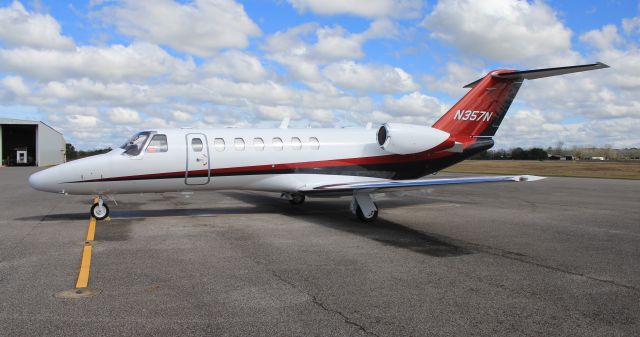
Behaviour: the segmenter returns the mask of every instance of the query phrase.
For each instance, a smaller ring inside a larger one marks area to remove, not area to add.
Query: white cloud
[[[69,123],[71,123],[71,128],[88,128],[95,127],[98,123],[98,118],[94,116],[78,115],[70,115],[66,117]]]
[[[21,77],[17,76],[7,76],[0,81],[3,88],[9,91],[16,96],[26,96],[32,93],[31,92],[30,88],[26,85]]]
[[[127,108],[117,107],[112,109],[108,112],[108,116],[111,122],[118,124],[136,124],[140,122],[140,117],[138,112],[134,110]]]
[[[419,17],[421,12],[422,4],[422,0],[288,0],[289,3],[301,13],[309,11],[323,15],[333,15],[344,14],[371,18],[391,16],[392,17]]]
[[[330,27],[309,23],[294,27],[285,31],[278,32],[268,37],[263,47],[267,53],[268,57],[286,66],[294,79],[310,83],[317,82],[322,80],[318,67],[328,63],[343,60],[350,60],[362,58],[364,54],[362,47],[370,39],[395,37],[398,33],[398,28],[390,20],[380,19],[371,23],[365,31],[358,33],[351,33],[339,26]]]
[[[417,84],[413,80],[411,76],[402,69],[385,65],[379,66],[370,64],[366,65],[356,63],[352,61],[333,63],[323,69],[323,75],[336,84],[345,88],[368,92],[390,93],[405,92],[414,90],[418,88]]]
[[[435,118],[440,117],[446,110],[446,105],[440,102],[437,98],[421,94],[420,92],[413,92],[413,93],[405,95],[397,99],[390,97],[386,97],[384,101],[384,106],[386,110],[392,112],[396,115],[406,116],[404,115],[425,116]]]
[[[335,116],[333,112],[329,110],[325,109],[312,109],[314,110],[310,110],[307,114],[312,120],[325,123],[332,122],[335,120]]]
[[[566,123],[554,122],[549,119],[557,113],[549,111],[531,110],[516,110],[507,114],[495,138],[497,148],[511,148],[519,146],[524,148],[536,146],[541,147],[552,146],[560,140],[567,146],[587,146],[592,145],[601,146],[608,144],[616,148],[633,147],[640,143],[640,133],[638,133],[638,118],[623,118],[603,120],[591,120],[574,123]],[[619,136],[624,133],[624,137]]]
[[[622,23],[623,29],[627,34],[638,33],[640,33],[640,16],[635,17],[623,19]]]
[[[572,32],[557,18],[555,11],[542,1],[494,0],[477,1],[471,0],[441,0],[424,20],[422,24],[429,30],[432,37],[449,43],[471,56],[476,55],[499,61],[511,63],[521,61],[534,61],[540,58],[546,59],[557,54],[565,55],[570,49]]]
[[[475,67],[470,65],[453,62],[448,62],[443,69],[442,77],[437,77],[433,75],[425,75],[423,79],[429,89],[435,91],[444,92],[456,99],[460,98],[470,90],[463,87],[464,86],[486,75],[489,72],[485,70],[479,70]]]
[[[14,1],[10,6],[0,8],[0,40],[4,44],[11,47],[29,47],[47,49],[61,49],[65,50],[72,49],[74,46],[72,39],[61,35],[61,28],[57,21],[51,16],[35,13],[29,13],[20,2]]]
[[[268,75],[259,58],[243,52],[235,50],[231,50],[225,52],[210,59],[202,66],[202,71],[206,73],[220,75],[239,81],[244,82],[258,83],[266,79]]]
[[[606,49],[611,48],[623,41],[622,37],[618,33],[616,25],[607,25],[600,29],[592,30],[580,36],[580,40],[596,48],[601,49]]]
[[[189,78],[195,69],[194,61],[176,59],[157,46],[149,43],[135,43],[129,46],[115,45],[108,47],[95,47],[91,46],[79,47],[72,51],[49,50],[41,50],[30,48],[6,49],[0,49],[0,70],[19,74],[42,80],[59,80],[67,78],[88,78],[106,80],[137,80],[164,75],[180,79]]]
[[[172,115],[175,120],[182,122],[187,122],[192,120],[192,116],[190,114],[183,111],[179,111],[177,110],[172,112]]]
[[[299,116],[293,107],[287,106],[257,106],[256,109],[258,116],[268,119],[273,120],[280,120],[284,118],[294,118]]]
[[[103,18],[105,22],[113,23],[121,33],[144,40],[171,47],[176,50],[201,56],[208,56],[215,55],[221,48],[245,48],[248,44],[250,38],[262,34],[259,28],[246,13],[243,6],[232,0],[197,0],[184,4],[168,0],[123,0],[117,5],[102,9],[99,13]]]
[[[165,97],[158,96],[151,92],[149,85],[137,85],[125,82],[117,83],[105,83],[93,81],[85,78],[79,80],[75,79],[67,80],[63,82],[53,81],[46,84],[39,91],[36,98],[48,99],[51,104],[55,102],[67,104],[71,104],[84,105],[89,104],[101,106],[133,106],[146,104],[161,103],[166,101]]]

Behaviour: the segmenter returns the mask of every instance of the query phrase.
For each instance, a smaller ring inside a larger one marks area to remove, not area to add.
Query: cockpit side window
[[[135,156],[139,155],[143,147],[151,133],[152,132],[144,131],[146,132],[141,132],[135,135],[126,143],[120,147],[125,150],[124,153],[131,156]]]
[[[167,152],[168,150],[167,136],[163,134],[157,134],[153,136],[146,149],[146,152],[150,153],[154,153]]]

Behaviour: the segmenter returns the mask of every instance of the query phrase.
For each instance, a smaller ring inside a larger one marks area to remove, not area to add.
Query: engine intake
[[[437,147],[449,139],[450,134],[441,130],[426,126],[422,126],[396,123],[385,123],[379,129],[377,133],[377,142],[383,150],[396,154],[409,154],[422,152]],[[455,143],[450,140],[451,146]]]

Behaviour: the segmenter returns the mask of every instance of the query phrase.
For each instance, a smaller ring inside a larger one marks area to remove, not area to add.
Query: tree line
[[[508,150],[488,150],[478,153],[469,159],[488,160],[502,160],[506,159],[521,160],[544,160],[548,159],[548,152],[541,148],[536,148],[524,149],[518,147]]]
[[[70,143],[66,143],[66,160],[69,161],[95,155],[100,154],[106,153],[112,150],[110,147],[102,149],[98,149],[85,151],[83,150],[76,150],[74,146]]]
[[[560,144],[555,147],[549,147],[546,149],[536,147],[525,149],[518,147],[506,150],[505,149],[497,150],[488,150],[477,154],[469,159],[490,160],[502,160],[506,159],[521,160],[544,160],[549,159],[549,156],[564,157],[570,157],[570,159],[583,160],[591,160],[595,158],[602,158],[606,160],[640,160],[640,148],[633,148],[615,149],[609,146],[601,147],[582,147],[574,146],[570,148],[565,148]]]

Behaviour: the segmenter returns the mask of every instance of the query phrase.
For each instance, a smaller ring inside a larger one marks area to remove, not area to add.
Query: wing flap
[[[414,180],[394,180],[382,181],[360,182],[323,185],[308,187],[299,192],[310,195],[317,194],[337,194],[351,192],[359,190],[366,190],[373,192],[384,190],[403,190],[419,188],[428,186],[449,185],[479,183],[506,182],[524,182],[540,180],[546,178],[544,177],[529,175],[517,175],[513,176],[499,176],[477,177],[447,178]]]

